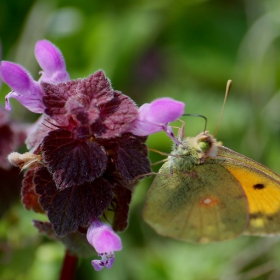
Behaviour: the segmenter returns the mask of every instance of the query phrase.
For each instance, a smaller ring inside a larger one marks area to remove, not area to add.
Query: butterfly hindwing
[[[218,158],[221,158],[220,162],[225,168],[231,172],[236,179],[240,182],[248,200],[250,222],[244,234],[257,235],[263,235],[280,234],[280,176],[269,169],[253,160],[224,147],[219,148]]]
[[[203,164],[195,167],[189,172],[176,172],[176,168],[171,171],[169,161],[163,165],[155,179],[148,193],[143,214],[144,220],[154,228],[159,234],[181,240],[204,243],[229,239],[236,237],[243,232],[247,225],[248,221],[247,199],[239,183],[230,172],[220,165],[215,163]]]

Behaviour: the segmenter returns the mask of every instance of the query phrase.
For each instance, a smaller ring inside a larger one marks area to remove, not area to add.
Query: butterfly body
[[[181,240],[202,243],[220,241],[234,238],[242,233],[256,235],[280,234],[280,176],[264,166],[223,146],[215,140],[213,136],[205,132],[193,138],[187,138],[181,141],[181,144],[175,146],[167,161],[160,169],[147,195],[143,216],[144,220],[160,234]]]

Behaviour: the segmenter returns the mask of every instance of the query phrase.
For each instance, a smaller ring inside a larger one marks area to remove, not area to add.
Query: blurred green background
[[[233,79],[233,84],[217,136],[227,147],[255,159],[280,174],[280,90],[280,2],[276,0],[217,0],[213,1],[193,0],[143,0],[137,1],[119,0],[93,1],[79,0],[37,0],[0,0],[0,36],[2,44],[2,59],[17,62],[28,68],[36,80],[39,76],[39,68],[33,53],[35,42],[43,38],[49,39],[60,48],[64,55],[71,78],[85,77],[99,69],[104,69],[114,88],[133,98],[140,105],[160,97],[168,96],[186,103],[186,113],[204,114],[208,119],[207,130],[214,133],[222,106],[227,79]],[[141,181],[136,189],[131,207],[129,228],[121,235],[124,249],[116,254],[116,260],[112,269],[95,272],[91,266],[90,259],[80,259],[76,279],[110,279],[114,280],[185,279],[266,279],[273,280],[280,279],[280,241],[278,237],[260,238],[243,236],[231,241],[206,245],[197,245],[179,242],[156,235],[140,218],[146,192],[151,184],[152,177]],[[0,279],[5,280],[41,280],[58,279],[64,253],[63,245],[53,242],[38,234],[31,224],[31,219],[43,219],[40,215],[24,210],[19,198],[18,203],[8,210],[0,222]],[[148,146],[169,153],[171,142],[163,132],[148,137]],[[187,135],[193,136],[202,131],[204,126],[203,120],[195,118],[185,118]],[[14,119],[34,121],[38,116],[31,114],[15,101],[12,112]],[[9,88],[2,84],[1,95],[2,104]],[[155,162],[164,158],[154,153],[150,153],[151,162]]]

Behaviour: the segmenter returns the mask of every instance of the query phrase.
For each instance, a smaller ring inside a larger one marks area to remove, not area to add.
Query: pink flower
[[[119,251],[122,249],[122,245],[120,237],[114,232],[110,226],[99,221],[94,221],[88,229],[87,234],[87,239],[90,244],[94,247],[97,252],[100,257],[101,255],[101,260],[93,260],[92,265],[96,271],[102,270],[105,266],[109,269],[111,268],[115,260],[114,255],[114,251]]]
[[[42,76],[38,82],[34,80],[28,71],[23,67],[15,63],[6,61],[2,61],[0,67],[0,77],[6,84],[10,86],[12,90],[6,97],[6,109],[11,111],[11,107],[9,99],[14,98],[20,102],[29,110],[35,113],[44,113],[45,107],[43,100],[44,92],[41,86],[41,82],[46,82],[55,84],[68,81],[69,80],[69,76],[67,72],[63,57],[59,49],[47,40],[42,40],[37,42],[35,49],[35,55],[39,63],[43,70],[42,72]]]
[[[165,131],[170,138],[175,139],[172,130],[168,123],[174,121],[180,117],[184,113],[184,109],[185,103],[177,101],[170,98],[161,98],[149,103],[143,104],[138,111],[138,116],[130,126],[128,131],[136,135],[141,136],[145,136],[161,131]]]
[[[33,112],[38,113],[43,113],[45,108],[45,107],[42,101],[43,95],[43,91],[41,88],[39,83],[33,80],[32,76],[28,73],[26,69],[19,65],[18,64],[6,61],[2,61],[0,68],[0,75],[3,81],[10,86],[12,90],[6,97],[6,109],[11,111],[11,107],[9,99],[14,98],[20,102],[28,109]]]
[[[55,84],[63,82],[67,82],[70,78],[68,72],[66,71],[66,67],[64,59],[62,54],[60,50],[54,45],[50,42],[46,40],[41,40],[36,43],[35,48],[35,56],[39,64],[43,70],[40,72],[42,75],[40,79],[41,82],[53,83]]]

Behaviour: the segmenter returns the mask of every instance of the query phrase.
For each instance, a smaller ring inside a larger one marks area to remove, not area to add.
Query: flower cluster
[[[175,120],[183,114],[184,104],[169,98],[162,98],[138,108],[134,102],[127,96],[113,89],[104,72],[100,70],[84,79],[70,80],[63,57],[59,49],[47,40],[40,40],[35,47],[35,56],[42,69],[40,79],[36,82],[25,68],[17,64],[5,61],[1,61],[0,74],[3,81],[10,86],[12,90],[6,97],[6,109],[11,110],[10,98],[14,98],[32,112],[42,114],[38,121],[30,128],[26,142],[29,152],[23,155],[13,154],[9,157],[11,163],[20,167],[27,167],[22,189],[23,201],[26,208],[47,214],[55,235],[60,238],[74,232],[82,233],[87,231],[87,240],[96,250],[101,257],[101,261],[93,261],[94,269],[99,270],[105,266],[110,269],[114,260],[113,252],[121,249],[121,242],[119,238],[112,230],[121,231],[126,228],[131,194],[138,177],[144,176],[150,172],[150,163],[147,157],[147,149],[145,142],[148,135],[164,130],[170,137],[174,137],[168,123]],[[114,210],[113,229],[102,223],[100,219],[108,209]]]
[[[88,242],[95,248],[99,255],[103,259],[99,260],[92,260],[92,264],[95,270],[101,270],[105,266],[110,269],[113,264],[114,260],[114,251],[118,251],[122,249],[122,245],[121,240],[118,235],[115,234],[111,228],[107,225],[99,221],[94,221],[88,229],[87,236]]]

